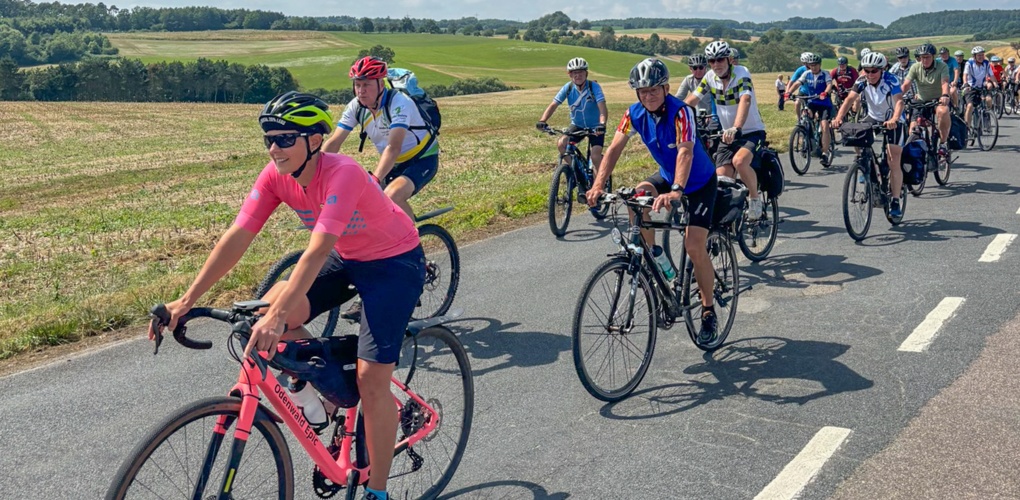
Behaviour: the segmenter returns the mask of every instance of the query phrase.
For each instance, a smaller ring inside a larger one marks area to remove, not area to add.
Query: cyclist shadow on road
[[[565,233],[563,237],[557,239],[560,241],[571,242],[584,242],[593,241],[609,235],[614,226],[611,220],[608,218],[602,221],[596,220],[586,221],[588,226],[576,229],[568,229]]]
[[[970,181],[962,182],[951,182],[945,187],[935,187],[935,189],[926,189],[918,198],[934,199],[949,198],[962,195],[977,194],[1008,195],[1013,195],[1020,194],[1020,187],[1011,184],[1001,183]]]
[[[793,181],[788,176],[783,187],[783,193],[794,191],[805,190],[809,188],[827,188],[829,187],[823,184],[806,183]]]
[[[949,221],[942,219],[923,219],[911,220],[907,219],[897,226],[890,226],[887,233],[870,235],[857,244],[859,245],[877,247],[893,245],[906,241],[931,242],[947,241],[952,239],[969,238],[973,239],[1001,234],[1003,230],[999,228],[984,225],[980,222],[966,221]]]
[[[472,359],[472,373],[476,377],[505,368],[514,367],[529,367],[550,364],[558,361],[560,353],[571,350],[571,341],[569,337],[545,332],[525,331],[510,331],[522,325],[517,322],[504,323],[497,319],[476,317],[474,318],[463,318],[447,325],[459,338]]]
[[[463,488],[442,495],[437,499],[470,498],[514,498],[540,500],[563,500],[570,497],[569,493],[564,492],[550,493],[544,487],[527,481],[510,480],[493,481]]]
[[[840,287],[847,283],[870,278],[882,274],[880,269],[847,262],[847,257],[842,255],[808,254],[788,254],[770,257],[762,262],[742,265],[740,269],[742,289],[748,285],[765,285],[776,288],[801,289],[812,287]]]
[[[715,352],[703,354],[704,362],[684,368],[683,373],[696,376],[693,380],[663,385],[635,392],[629,399],[602,407],[601,413],[604,417],[626,420],[655,418],[683,412],[711,402],[733,396],[752,398],[781,405],[791,404],[804,405],[816,400],[845,392],[866,390],[875,384],[836,359],[848,351],[850,346],[830,342],[795,340],[778,337],[757,337],[733,342],[725,345]]]
[[[818,239],[833,234],[838,234],[845,231],[843,227],[827,226],[819,226],[819,221],[802,218],[811,212],[795,208],[780,206],[780,223],[778,231],[783,238],[792,239]]]

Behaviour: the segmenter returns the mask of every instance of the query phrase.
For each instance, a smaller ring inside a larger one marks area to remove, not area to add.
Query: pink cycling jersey
[[[277,206],[282,202],[294,210],[308,229],[338,236],[335,248],[343,259],[359,261],[372,261],[400,255],[413,249],[420,244],[417,229],[408,216],[391,200],[386,196],[380,187],[354,159],[340,154],[321,153],[317,172],[308,187],[304,189],[291,175],[278,173],[273,161],[269,163],[260,174],[234,222],[238,226],[255,233],[259,232]]]

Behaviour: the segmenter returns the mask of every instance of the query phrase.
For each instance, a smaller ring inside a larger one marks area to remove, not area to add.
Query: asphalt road
[[[692,346],[682,325],[660,332],[652,368],[632,398],[608,406],[589,396],[577,380],[570,352],[571,315],[586,276],[613,250],[606,227],[585,215],[574,218],[565,240],[555,240],[543,223],[461,248],[463,280],[455,305],[466,310],[465,319],[453,325],[471,356],[476,386],[475,420],[467,453],[447,492],[448,497],[533,499],[646,498],[738,499],[769,498],[975,497],[1020,496],[1014,476],[998,470],[1015,466],[1019,401],[1008,383],[1016,357],[999,352],[1020,352],[1009,332],[1020,302],[1020,250],[1014,241],[995,262],[978,262],[998,234],[1018,233],[1020,182],[1015,170],[1020,141],[1016,118],[1005,118],[996,150],[960,153],[948,187],[930,184],[922,196],[910,199],[903,224],[892,228],[877,211],[869,238],[857,245],[844,232],[839,193],[852,152],[844,150],[830,170],[815,165],[801,178],[788,169],[779,242],[769,259],[757,266],[741,261],[742,280],[753,288],[741,296],[737,319],[727,345],[709,356]],[[146,430],[174,409],[201,397],[225,394],[238,370],[223,348],[225,331],[210,323],[193,327],[194,336],[218,340],[213,350],[198,352],[167,343],[157,358],[143,338],[122,343],[0,380],[0,498],[99,498],[119,465]],[[946,297],[964,299],[924,351],[906,352],[897,349]],[[311,498],[308,462],[297,461],[298,495]],[[823,447],[828,436],[832,449],[814,454],[820,470],[801,467],[802,450]],[[921,490],[936,475],[941,489]]]

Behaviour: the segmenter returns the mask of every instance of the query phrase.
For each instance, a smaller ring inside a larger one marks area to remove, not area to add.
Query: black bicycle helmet
[[[933,44],[929,43],[921,44],[917,49],[917,54],[920,55],[925,55],[925,54],[934,56],[936,53],[936,48]]]
[[[910,51],[908,47],[902,46],[904,47],[897,47],[895,50],[895,54],[897,58],[909,57],[910,55]]]
[[[840,56],[837,61],[839,65],[848,64],[848,60],[846,57]]]
[[[655,58],[646,58],[634,66],[630,73],[629,83],[631,88],[635,90],[669,84],[669,70],[663,62]]]

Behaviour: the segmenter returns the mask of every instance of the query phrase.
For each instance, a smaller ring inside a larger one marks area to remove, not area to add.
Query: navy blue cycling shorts
[[[405,177],[412,182],[414,189],[412,194],[416,194],[433,179],[437,172],[439,160],[439,153],[430,155],[410,160],[406,162],[396,165],[387,175],[385,180],[388,184],[398,177]]]

